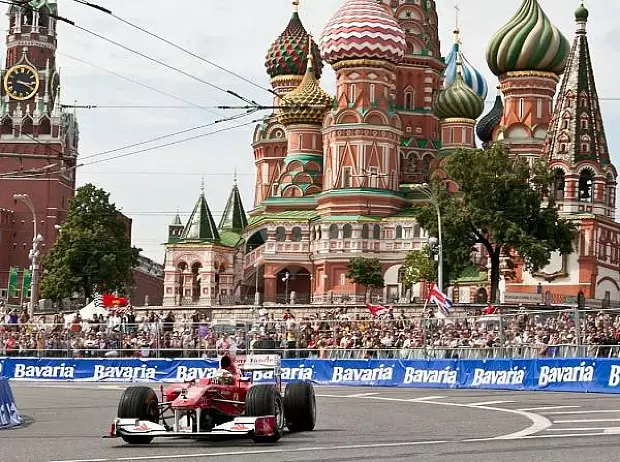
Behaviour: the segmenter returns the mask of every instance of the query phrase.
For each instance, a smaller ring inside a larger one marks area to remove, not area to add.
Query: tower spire
[[[205,189],[205,184],[204,175],[202,175],[201,182],[201,195],[205,196],[204,195]]]
[[[292,0],[293,10],[294,13],[298,13],[299,12],[299,8],[300,2],[299,0]]]

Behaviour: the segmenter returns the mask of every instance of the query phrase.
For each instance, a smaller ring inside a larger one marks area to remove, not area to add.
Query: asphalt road
[[[276,445],[258,446],[248,440],[209,442],[174,440],[157,440],[149,446],[128,446],[120,440],[101,438],[108,430],[124,385],[101,385],[12,383],[14,395],[26,423],[22,428],[0,431],[0,462],[69,462],[172,461],[213,460],[219,462],[305,461],[334,462],[387,460],[394,461],[426,460],[431,461],[488,462],[579,460],[609,462],[617,460],[620,449],[620,396],[575,394],[468,391],[339,388],[317,387],[318,425],[314,432],[287,435]]]

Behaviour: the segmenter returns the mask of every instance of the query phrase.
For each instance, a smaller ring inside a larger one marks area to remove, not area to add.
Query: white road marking
[[[509,403],[513,403],[516,401],[485,401],[487,402],[470,403],[471,406],[488,406],[492,405]]]
[[[283,449],[271,449],[247,451],[236,451],[194,454],[161,455],[114,458],[82,459],[49,461],[52,462],[113,462],[159,460],[188,459],[212,457],[252,455],[271,454],[300,453],[306,452],[327,451],[340,451],[366,449],[400,447],[430,445],[435,445],[449,443],[447,440],[435,440],[433,441],[420,441],[389,443],[364,444],[354,445],[330,446],[323,446]]]
[[[571,405],[566,405],[564,406],[543,406],[541,407],[523,408],[517,410],[524,411],[543,411],[559,409],[578,408],[581,406]]]
[[[585,423],[606,422],[620,422],[620,419],[585,419],[581,420],[556,420],[552,422],[556,424],[573,423]]]
[[[577,411],[573,411],[551,412],[545,414],[549,415],[573,415],[584,414],[605,413],[620,413],[620,409],[615,409],[617,410],[591,410]]]
[[[419,402],[430,401],[435,400],[448,398],[445,396],[427,396],[425,397],[415,398],[406,400],[406,401],[413,402]]]
[[[362,393],[358,394],[347,395],[344,397],[351,398],[359,398],[368,396],[379,395],[379,393]]]
[[[550,428],[545,431],[552,432],[577,431],[603,431],[617,433],[615,432],[620,432],[620,427],[600,427],[590,428],[584,427],[586,428]]]
[[[538,414],[512,409],[501,408],[488,406],[474,406],[470,404],[464,404],[435,401],[431,401],[429,396],[422,400],[418,399],[409,399],[393,398],[373,396],[368,396],[354,399],[363,399],[401,402],[418,403],[454,407],[459,407],[471,409],[486,410],[497,412],[501,412],[518,415],[529,419],[533,424],[520,431],[496,437],[481,439],[477,441],[486,441],[501,440],[518,439],[538,433],[550,428],[553,424],[550,420],[543,416]],[[324,396],[342,398],[346,398],[346,395],[321,395]]]

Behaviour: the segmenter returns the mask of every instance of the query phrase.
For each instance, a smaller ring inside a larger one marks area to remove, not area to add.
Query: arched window
[[[13,122],[11,118],[7,117],[3,120],[1,128],[1,134],[4,135],[12,135],[13,133]]]
[[[276,228],[276,241],[279,242],[284,242],[286,237],[286,231],[284,227],[280,226]]]
[[[565,176],[564,171],[560,169],[556,169],[554,179],[554,198],[557,200],[563,200],[565,191]]]
[[[375,225],[373,228],[373,239],[377,239],[377,240],[381,238],[381,229],[380,225]]]
[[[329,238],[332,239],[338,239],[339,235],[339,229],[338,225],[334,224],[332,224],[329,229]]]
[[[292,241],[295,242],[301,242],[302,238],[302,231],[300,227],[298,226],[297,226],[292,229]]]
[[[403,230],[402,226],[398,225],[396,228],[395,233],[395,238],[398,239],[402,239],[403,235]]]
[[[352,237],[352,226],[348,223],[344,225],[343,230],[343,238],[347,239]]]
[[[376,102],[376,88],[375,84],[371,84],[370,87],[370,103],[373,104]]]
[[[593,178],[594,176],[591,170],[585,169],[580,173],[579,182],[579,196],[578,200],[581,202],[587,202],[589,203],[593,201],[593,192],[594,194],[593,185]]]
[[[349,88],[349,104],[354,105],[356,102],[356,88],[355,84],[351,84]]]
[[[366,224],[364,224],[362,228],[362,232],[361,235],[362,239],[368,239],[369,237],[369,226]]]
[[[407,110],[413,110],[414,108],[414,95],[412,91],[406,91],[404,97],[404,109]]]

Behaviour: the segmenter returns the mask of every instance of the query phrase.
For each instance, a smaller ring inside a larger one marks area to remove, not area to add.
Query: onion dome
[[[330,106],[333,105],[334,99],[326,92],[321,88],[319,83],[315,76],[313,56],[309,55],[307,62],[307,69],[302,81],[299,86],[287,94],[283,97],[284,107],[282,107],[278,116],[278,120],[281,124],[286,125],[298,123],[303,123],[322,124],[323,119]]]
[[[308,53],[309,35],[302,23],[297,10],[297,3],[294,3],[295,10],[286,28],[270,47],[267,55],[265,64],[267,71],[271,78],[287,75],[303,76],[306,70]],[[321,76],[323,65],[320,59],[320,51],[318,45],[312,40],[311,42],[312,54],[315,59],[314,72],[317,79]]]
[[[577,9],[575,12],[575,17],[577,21],[587,21],[589,17],[589,12],[583,3],[581,3],[581,4]]]
[[[386,5],[376,0],[347,0],[333,16],[323,31],[320,41],[322,57],[331,64],[346,60],[366,59],[381,60],[397,63],[403,59],[406,49],[405,34]]]
[[[499,124],[503,116],[504,107],[501,95],[498,91],[494,106],[478,123],[476,129],[477,137],[484,143],[490,143],[493,139],[493,134],[496,128]]]
[[[490,41],[487,51],[487,62],[492,72],[496,75],[514,71],[536,71],[549,72],[558,75],[563,73],[566,63],[570,47],[568,40],[561,33],[550,21],[540,6],[537,0],[524,0],[521,8],[506,25],[499,30]]]
[[[470,64],[463,54],[461,45],[459,28],[454,31],[455,35],[455,41],[451,50],[446,58],[446,68],[444,72],[444,88],[448,88],[456,80],[458,64],[459,60],[462,64],[462,75],[467,85],[471,88],[484,100],[488,93],[488,86],[486,81],[482,74]]]
[[[463,77],[459,68],[455,79],[451,86],[444,90],[440,91],[433,103],[433,112],[438,118],[442,120],[454,118],[461,118],[475,120],[481,115],[484,110],[484,102],[481,97],[468,86]]]

